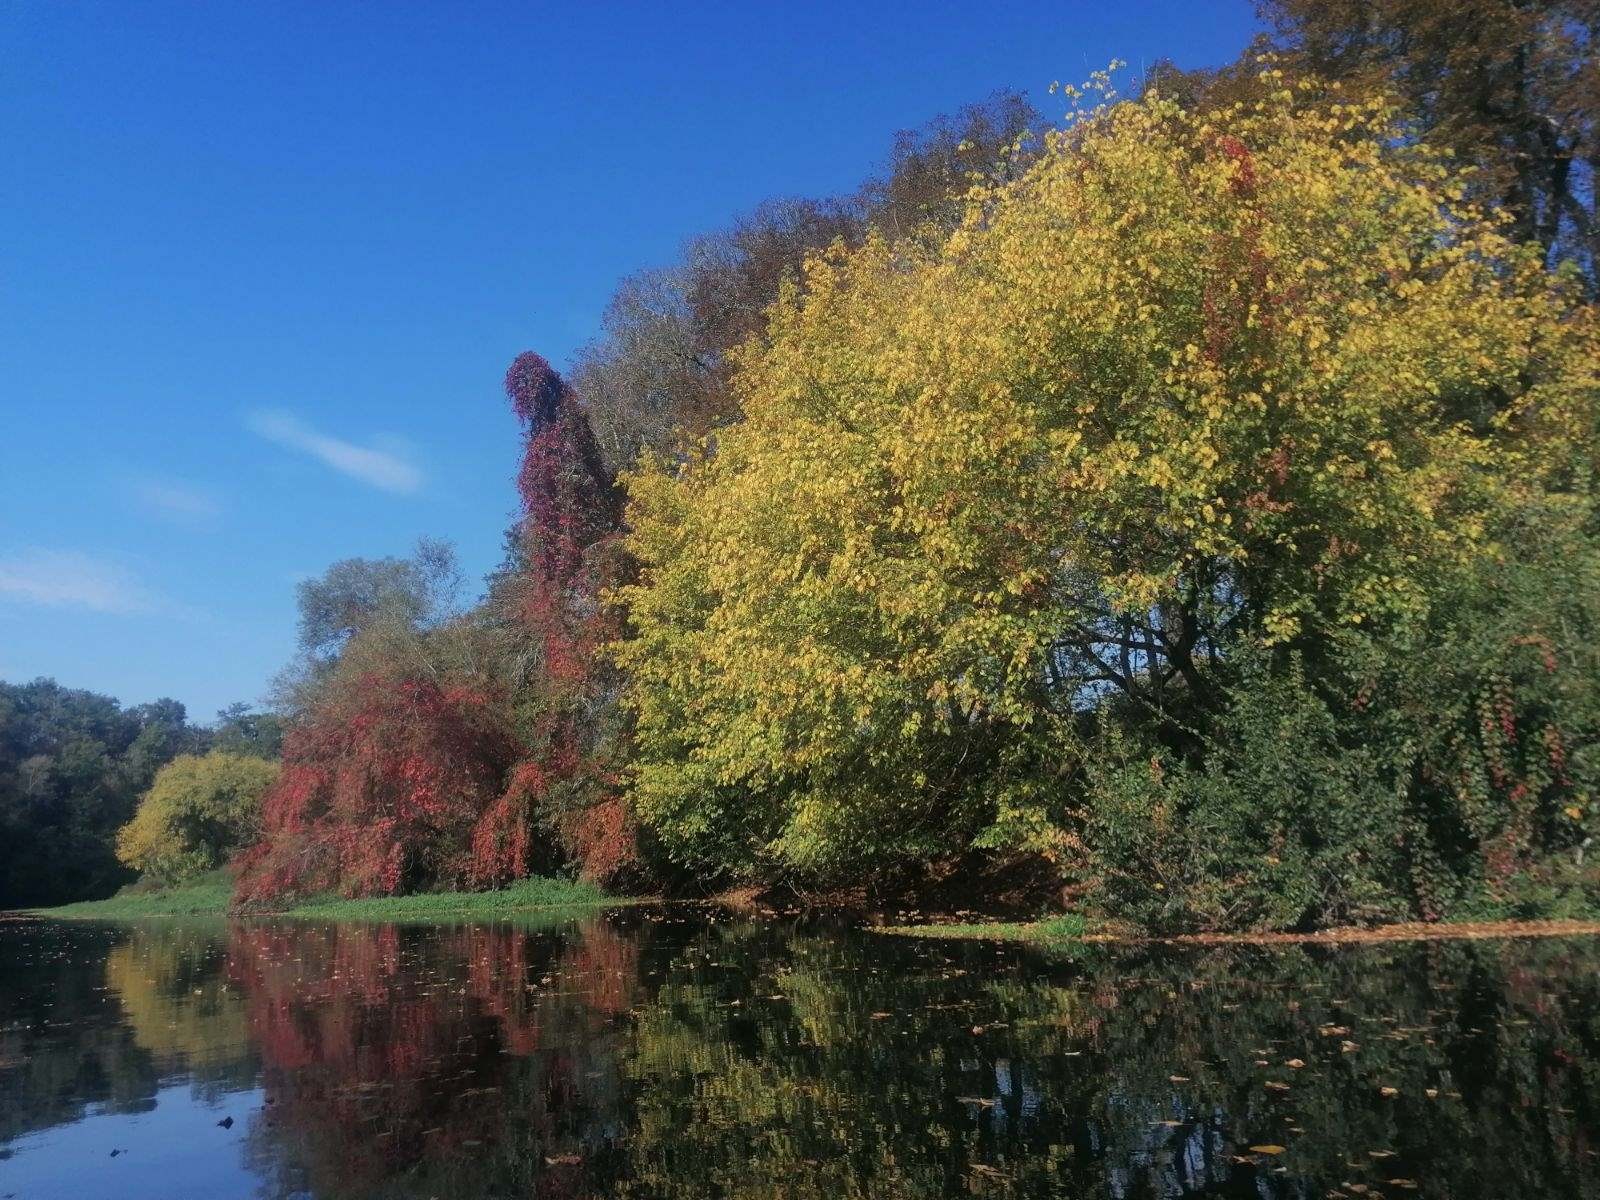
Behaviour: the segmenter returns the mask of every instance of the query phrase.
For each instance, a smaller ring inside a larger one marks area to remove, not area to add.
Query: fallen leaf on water
[[[1427,1088],[1425,1092],[1426,1097],[1430,1099],[1437,1099],[1439,1094],[1439,1090],[1435,1088]]]
[[[1305,1065],[1304,1061],[1297,1058],[1289,1060],[1286,1064],[1290,1069],[1302,1069]]]
[[[544,1159],[545,1163],[552,1166],[559,1165],[574,1165],[580,1163],[582,1159],[581,1155],[575,1154],[562,1154],[553,1156],[547,1155]]]
[[[1390,1186],[1412,1190],[1416,1189],[1419,1186],[1415,1180],[1403,1178],[1393,1178],[1386,1181]]]
[[[1286,1148],[1282,1146],[1273,1144],[1265,1144],[1261,1145],[1254,1145],[1249,1148],[1254,1153],[1269,1155],[1278,1155],[1284,1153]]]
[[[1263,1086],[1270,1090],[1284,1092],[1290,1090],[1290,1086],[1286,1083],[1278,1081],[1266,1081]]]
[[[1382,1086],[1379,1090],[1382,1097],[1389,1098],[1393,1098],[1399,1095],[1398,1089],[1388,1086]]]
[[[1169,1075],[1169,1081],[1175,1083],[1185,1083],[1190,1081],[1189,1077],[1178,1075]]]

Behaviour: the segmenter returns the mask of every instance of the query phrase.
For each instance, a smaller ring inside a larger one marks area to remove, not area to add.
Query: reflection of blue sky
[[[256,1196],[260,1182],[246,1167],[244,1144],[252,1115],[262,1108],[262,1092],[258,1089],[228,1094],[213,1104],[196,1097],[187,1082],[158,1090],[154,1109],[134,1114],[109,1112],[97,1105],[83,1119],[25,1136],[8,1145],[12,1157],[0,1163],[0,1196],[13,1193],[17,1200],[224,1200]],[[219,1128],[216,1123],[230,1114],[235,1122],[231,1129]]]

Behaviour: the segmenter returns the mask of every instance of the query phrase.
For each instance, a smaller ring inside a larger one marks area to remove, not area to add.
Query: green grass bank
[[[309,899],[280,910],[251,910],[251,914],[354,921],[420,921],[462,919],[494,919],[539,910],[596,908],[636,902],[608,895],[592,884],[562,879],[533,877],[498,890],[479,892],[451,892],[352,899],[331,896]],[[168,888],[146,888],[134,884],[109,898],[29,911],[34,915],[56,919],[117,920],[163,916],[226,915],[232,903],[232,880],[212,875],[189,884]]]

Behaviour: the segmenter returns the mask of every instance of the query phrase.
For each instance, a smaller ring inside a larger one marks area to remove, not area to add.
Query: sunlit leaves
[[[1210,702],[1215,666],[1238,643],[1315,650],[1347,630],[1384,631],[1426,619],[1439,580],[1497,553],[1494,513],[1528,489],[1569,486],[1589,470],[1596,341],[1591,319],[1485,216],[1467,205],[1442,159],[1394,136],[1383,104],[1305,104],[1271,72],[1264,102],[1195,115],[1160,97],[1095,110],[1052,138],[1044,156],[1019,179],[974,190],[962,228],[940,247],[871,240],[818,257],[737,360],[743,424],[722,430],[685,464],[649,459],[631,480],[630,547],[643,566],[639,584],[619,590],[633,630],[617,650],[638,724],[637,806],[684,859],[749,871],[764,863],[818,870],[1009,841],[1054,854],[1068,849],[1075,716],[1116,690],[1165,715]]]

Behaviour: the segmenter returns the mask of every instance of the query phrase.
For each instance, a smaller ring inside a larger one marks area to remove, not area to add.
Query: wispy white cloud
[[[172,481],[151,477],[133,479],[131,486],[134,498],[145,510],[167,519],[190,525],[214,525],[222,515],[223,507],[219,500],[209,492]]]
[[[251,413],[247,419],[248,428],[259,436],[284,447],[310,455],[330,467],[371,486],[401,494],[414,493],[422,486],[422,472],[400,448],[382,443],[362,445],[321,433],[293,414],[280,410],[263,410]]]
[[[10,600],[50,607],[76,608],[110,614],[144,614],[170,610],[173,606],[122,567],[77,551],[26,549],[0,558],[0,601]]]

